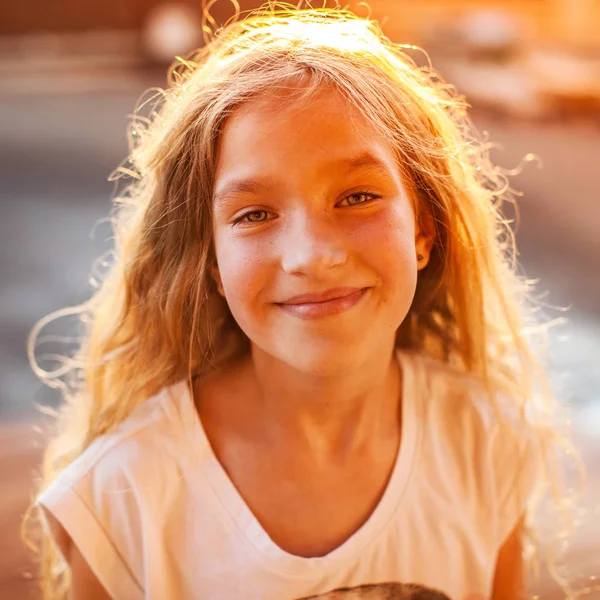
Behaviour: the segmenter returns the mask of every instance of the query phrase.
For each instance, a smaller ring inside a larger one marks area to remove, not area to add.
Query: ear
[[[432,214],[428,208],[422,208],[420,218],[416,224],[415,241],[415,251],[417,256],[421,255],[423,260],[417,260],[417,269],[421,270],[429,263],[431,252],[435,239],[435,226]]]
[[[217,266],[212,266],[210,269],[210,273],[212,277],[216,284],[218,291],[221,296],[225,297],[225,295],[219,271]]]

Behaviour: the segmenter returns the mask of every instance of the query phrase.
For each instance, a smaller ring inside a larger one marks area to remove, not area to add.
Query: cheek
[[[398,206],[367,222],[355,231],[354,240],[356,247],[361,249],[360,254],[363,260],[382,280],[383,293],[393,295],[400,293],[414,293],[416,286],[417,266],[415,244],[415,231],[411,212],[402,206]]]
[[[243,320],[250,307],[256,303],[256,299],[267,278],[267,269],[261,253],[256,251],[252,244],[245,242],[241,243],[235,240],[228,240],[216,244],[216,252],[220,275],[227,302],[233,315],[236,320]]]

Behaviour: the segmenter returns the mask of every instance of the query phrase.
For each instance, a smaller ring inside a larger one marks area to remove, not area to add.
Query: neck
[[[261,352],[254,347],[244,366],[244,380],[250,393],[245,397],[251,403],[247,415],[255,419],[262,439],[277,447],[301,449],[310,453],[316,461],[343,460],[354,453],[369,449],[375,443],[398,438],[402,374],[393,348],[383,348],[358,368],[354,368],[345,375],[332,378],[316,377],[301,373]]]

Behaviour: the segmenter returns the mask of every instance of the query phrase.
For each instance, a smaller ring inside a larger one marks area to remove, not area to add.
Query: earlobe
[[[435,229],[432,216],[426,209],[422,214],[420,223],[417,224],[417,229],[415,237],[415,247],[417,258],[417,267],[419,270],[427,266],[435,239]]]
[[[419,238],[419,235],[416,240],[415,246],[417,262],[417,268],[420,270],[427,266],[429,262],[431,253],[431,249],[433,244],[429,238]]]

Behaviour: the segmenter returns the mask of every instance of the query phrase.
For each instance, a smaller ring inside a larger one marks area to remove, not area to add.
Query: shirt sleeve
[[[136,505],[136,496],[126,474],[114,459],[102,460],[89,469],[82,472],[87,456],[82,455],[72,464],[44,491],[37,498],[35,504],[40,507],[43,525],[65,560],[68,560],[70,544],[75,544],[99,581],[114,600],[142,599],[144,594],[141,578],[140,566],[133,563],[132,557],[143,555],[140,548],[134,548],[141,538],[139,509]]]

